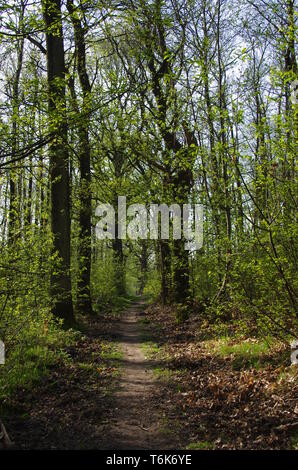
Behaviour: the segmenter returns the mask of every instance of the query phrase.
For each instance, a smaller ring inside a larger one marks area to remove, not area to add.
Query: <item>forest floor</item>
[[[298,437],[297,366],[289,366],[289,352],[285,346],[278,343],[269,349],[254,339],[238,340],[234,338],[228,341],[215,337],[195,314],[182,325],[177,325],[172,310],[156,306],[147,307],[141,299],[119,314],[103,313],[84,321],[83,333],[74,345],[66,347],[59,364],[53,364],[46,375],[30,389],[20,389],[6,401],[3,419],[16,448],[23,449],[267,449],[297,449]]]
[[[103,314],[89,320],[83,327],[84,336],[74,345],[65,349],[67,360],[55,365],[31,390],[21,389],[12,397],[7,400],[4,415],[6,428],[17,449],[141,449],[176,448],[179,443],[175,434],[165,427],[165,415],[169,413],[169,407],[165,410],[162,398],[164,394],[164,387],[153,372],[151,361],[145,358],[142,348],[142,339],[138,318],[144,311],[144,305],[141,301],[134,304],[119,315]]]

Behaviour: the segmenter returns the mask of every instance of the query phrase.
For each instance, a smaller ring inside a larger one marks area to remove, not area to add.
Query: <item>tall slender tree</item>
[[[69,161],[67,134],[65,88],[65,68],[64,47],[62,27],[61,0],[43,0],[43,11],[46,30],[48,97],[49,125],[49,132],[53,135],[49,147],[51,196],[51,229],[53,237],[53,243],[54,253],[58,255],[58,267],[53,267],[51,274],[51,293],[53,305],[52,310],[55,316],[63,318],[66,324],[70,324],[74,320],[71,287],[70,258],[70,242]]]
[[[80,205],[79,216],[79,264],[78,283],[77,306],[78,310],[84,314],[92,313],[91,288],[90,284],[91,268],[91,182],[90,155],[89,128],[91,99],[91,86],[87,70],[86,61],[85,29],[81,23],[80,16],[83,12],[75,8],[73,0],[67,0],[67,6],[73,27],[74,33],[76,61],[78,75],[83,97],[82,103],[82,107],[78,124],[79,146],[80,189],[79,190]]]

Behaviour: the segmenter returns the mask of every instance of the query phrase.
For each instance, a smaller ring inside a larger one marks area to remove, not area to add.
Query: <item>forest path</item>
[[[286,365],[286,358],[280,363],[280,347],[268,357],[271,362],[263,367],[252,369],[250,361],[235,369],[230,356],[221,357],[202,347],[195,334],[201,326],[200,319],[195,315],[188,321],[178,327],[171,309],[162,309],[158,306],[149,308],[145,315],[145,304],[140,301],[131,306],[121,314],[108,312],[99,314],[86,319],[83,330],[70,345],[63,347],[61,358],[55,362],[29,387],[20,387],[3,402],[0,413],[9,436],[18,449],[76,449],[130,450],[183,449],[191,448],[207,449],[293,449],[296,444],[297,415],[295,408],[297,400],[296,371]],[[281,369],[281,365],[288,375],[288,382],[281,381]],[[149,360],[144,355],[143,346],[152,353]],[[123,353],[121,357],[117,351],[121,348]]]
[[[147,449],[172,448],[175,444],[170,442],[172,437],[163,432],[163,421],[162,412],[158,409],[157,396],[160,392],[160,385],[154,376],[152,369],[152,361],[146,359],[142,349],[142,341],[140,329],[138,323],[138,318],[144,307],[143,301],[139,301],[128,309],[123,315],[119,323],[118,335],[119,333],[119,346],[123,352],[122,367],[119,388],[114,394],[115,406],[107,427],[104,428],[105,442],[102,448],[111,449]]]
[[[119,317],[108,314],[89,318],[84,329],[84,334],[77,342],[64,348],[71,360],[57,362],[32,388],[22,388],[9,399],[5,420],[7,431],[18,449],[101,449],[105,450],[158,449],[174,449],[179,446],[175,411],[168,421],[171,404],[168,400],[167,384],[154,373],[154,367],[160,367],[161,361],[157,359],[146,359],[141,346],[150,336],[138,320],[144,317],[145,302],[139,300],[126,309]],[[120,358],[117,351],[121,349],[122,353]],[[146,332],[146,340],[142,334]]]

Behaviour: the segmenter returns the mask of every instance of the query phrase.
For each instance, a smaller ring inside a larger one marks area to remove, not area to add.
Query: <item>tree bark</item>
[[[12,86],[12,149],[11,153],[12,159],[16,158],[16,154],[19,145],[18,140],[19,116],[19,87],[22,68],[23,64],[24,42],[23,36],[17,46],[17,63]],[[11,169],[10,172],[9,188],[10,186],[9,209],[8,236],[8,240],[10,244],[13,244],[16,238],[19,227],[17,222],[19,218],[18,203],[17,186],[16,181],[18,176],[16,170]],[[26,8],[22,5],[19,22],[21,30],[23,26],[24,9]]]
[[[70,194],[69,187],[69,161],[67,135],[67,128],[65,112],[66,103],[65,98],[65,69],[63,35],[62,30],[61,5],[60,0],[43,0],[43,10],[46,29],[47,62],[48,98],[49,120],[49,130],[54,136],[49,146],[51,196],[51,229],[53,237],[53,252],[59,256],[59,268],[53,267],[51,274],[51,285],[52,311],[54,315],[63,319],[67,326],[74,321],[71,287],[70,260],[70,215],[69,198]]]
[[[92,314],[91,287],[91,215],[92,211],[91,202],[91,179],[89,129],[90,113],[89,115],[91,87],[86,66],[86,57],[85,32],[80,19],[74,7],[73,0],[67,0],[67,8],[70,14],[74,32],[77,62],[77,69],[81,88],[83,95],[83,104],[79,124],[79,153],[80,175],[80,195],[79,232],[79,266],[78,283],[77,306],[80,313],[87,314]]]

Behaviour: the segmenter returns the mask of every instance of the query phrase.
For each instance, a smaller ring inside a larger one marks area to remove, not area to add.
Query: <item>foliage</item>
[[[257,338],[261,343],[225,346],[218,354],[232,354],[242,362],[258,363],[260,353],[266,355],[264,339],[270,336],[287,341],[297,334],[297,189],[296,166],[298,109],[292,84],[297,77],[296,42],[296,20],[293,1],[268,2],[227,0],[174,2],[166,0],[124,2],[74,1],[38,0],[14,0],[1,6],[0,67],[0,338],[6,343],[8,364],[2,370],[7,382],[7,392],[37,379],[58,357],[55,350],[69,339],[63,328],[71,328],[82,315],[120,312],[137,295],[144,295],[150,301],[171,305],[177,328],[181,330],[194,312],[208,323],[213,333]],[[116,237],[99,240],[96,234],[96,208],[101,203],[113,205],[116,217],[118,198],[127,196],[127,204],[202,204],[204,236],[202,249],[190,252],[184,249],[185,239],[175,239],[173,213],[169,217],[170,239],[121,239],[116,225]],[[45,324],[50,332],[43,336]]]

